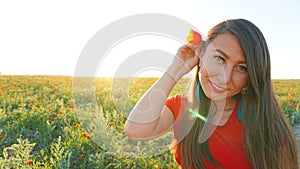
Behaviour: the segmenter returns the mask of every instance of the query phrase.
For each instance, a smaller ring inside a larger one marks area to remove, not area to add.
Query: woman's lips
[[[210,83],[212,87],[213,91],[215,91],[217,93],[223,93],[227,90],[226,89],[215,84],[210,81]]]

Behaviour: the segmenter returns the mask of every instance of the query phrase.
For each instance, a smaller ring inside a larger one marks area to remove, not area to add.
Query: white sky
[[[0,1],[0,70],[1,74],[10,75],[74,75],[75,66],[82,50],[88,41],[101,29],[119,19],[136,14],[147,13],[158,13],[171,15],[187,21],[201,30],[206,34],[209,29],[216,24],[226,19],[239,18],[244,18],[250,20],[259,27],[264,34],[269,46],[272,63],[272,78],[277,79],[300,79],[300,54],[299,56],[300,38],[300,0],[251,0],[247,1],[235,0],[187,0],[183,1],[171,0],[153,0],[149,1],[137,0],[77,1],[79,0],[54,0],[50,1],[36,0],[11,0],[9,1]],[[147,47],[157,47],[175,54],[177,48],[176,44],[165,46],[166,42],[173,43],[171,39],[161,39],[157,40],[156,37],[145,36],[145,37],[130,39],[116,46],[106,58],[108,62],[99,67],[99,75],[112,76],[119,64],[108,60],[116,55],[122,57],[118,53],[122,49],[123,55],[126,48],[127,52],[121,60],[138,51],[147,49]],[[135,44],[143,44],[141,47]]]

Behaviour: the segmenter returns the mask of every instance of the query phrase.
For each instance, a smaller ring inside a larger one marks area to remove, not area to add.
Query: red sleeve
[[[178,95],[174,96],[170,98],[168,98],[165,104],[173,113],[174,117],[174,121],[176,120],[181,112],[185,112],[187,108],[188,102],[188,100],[186,96],[182,95]]]
[[[187,111],[188,101],[187,97],[183,95],[178,95],[168,98],[165,104],[173,113],[174,117],[174,121],[175,121],[179,118],[180,118],[182,112],[186,112]],[[174,154],[175,159],[178,164],[181,165],[181,154],[179,150],[177,148],[175,152],[173,152]],[[174,128],[174,137],[176,141],[178,137],[179,136],[181,136],[178,134],[179,132],[180,125],[175,123],[173,130]],[[180,138],[179,139],[180,141]]]

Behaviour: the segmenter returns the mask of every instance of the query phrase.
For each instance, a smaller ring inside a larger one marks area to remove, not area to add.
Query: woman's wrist
[[[187,70],[189,70],[188,66],[186,65],[183,66],[183,67],[172,65],[167,69],[166,73],[167,73],[171,78],[175,80],[175,82],[177,82],[185,75]]]

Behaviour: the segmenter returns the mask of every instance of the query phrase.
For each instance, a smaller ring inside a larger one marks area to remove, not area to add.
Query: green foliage
[[[22,138],[18,138],[17,141],[18,143],[10,146],[3,149],[3,155],[0,159],[0,167],[4,169],[5,168],[29,168],[31,163],[32,155],[30,154],[32,150],[36,143],[30,143],[28,140],[28,139],[23,140]]]
[[[0,76],[0,155],[0,168],[54,168],[61,169],[70,168],[113,169],[117,168],[124,169],[135,169],[146,168],[155,169],[160,168],[167,169],[178,168],[170,151],[166,151],[158,155],[152,156],[143,156],[137,158],[122,156],[120,152],[112,151],[107,147],[95,141],[94,137],[98,137],[104,140],[115,140],[111,143],[116,147],[129,148],[134,145],[123,145],[119,141],[124,138],[119,138],[116,134],[124,135],[123,126],[130,111],[134,105],[138,100],[157,79],[153,78],[120,79],[100,78],[95,79],[95,95],[99,111],[98,115],[93,112],[84,114],[87,118],[83,121],[79,121],[75,110],[74,99],[72,92],[72,77],[38,76]],[[284,81],[276,80],[274,83],[276,93],[283,110],[292,124],[299,122],[300,116],[299,108],[300,88],[300,81]],[[186,79],[179,82],[170,95],[181,93],[187,94],[190,81]],[[108,132],[103,134],[101,128],[106,128]],[[155,150],[153,150],[150,154],[155,154]],[[93,132],[98,129],[99,133]],[[100,121],[101,118],[105,120]]]

